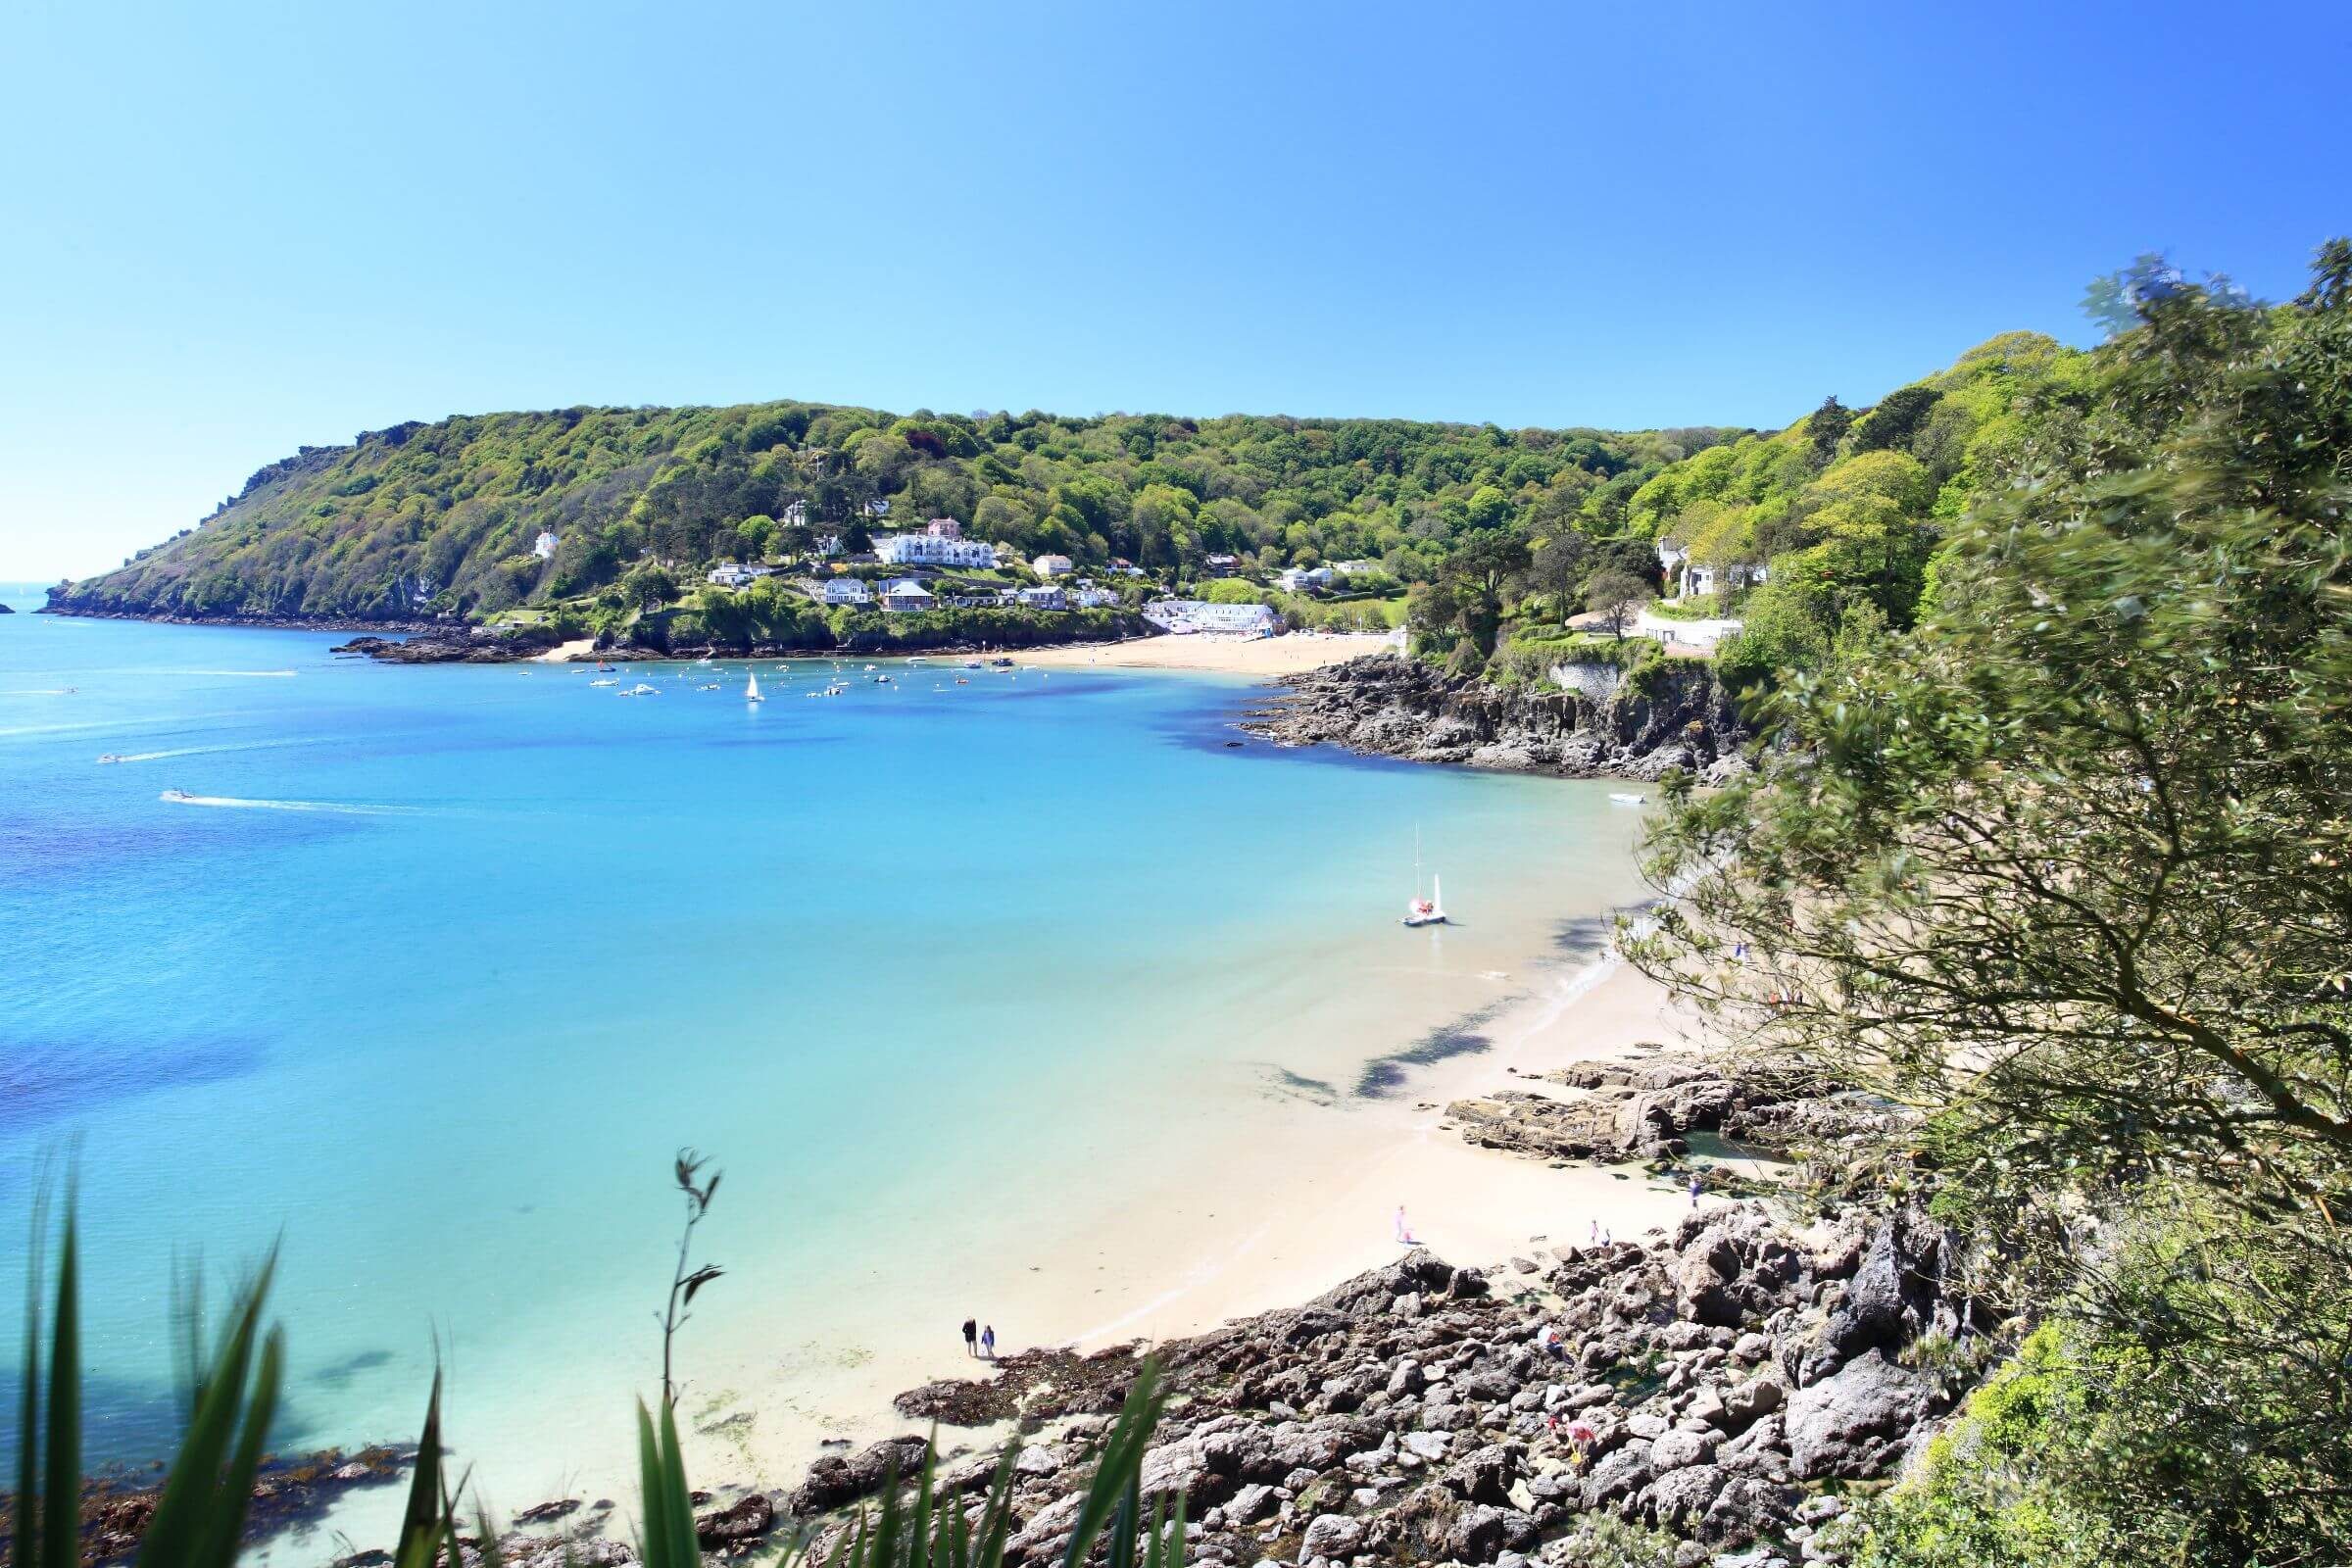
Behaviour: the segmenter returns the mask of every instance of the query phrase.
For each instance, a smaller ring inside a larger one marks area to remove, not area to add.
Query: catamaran
[[[745,696],[746,702],[759,703],[764,700],[758,684],[756,671],[749,675]]]
[[[1420,842],[1418,830],[1416,828],[1415,853],[1415,894],[1408,902],[1407,910],[1401,922],[1406,928],[1448,923],[1442,906],[1442,891],[1439,877],[1433,873],[1431,895],[1427,900],[1419,897]]]

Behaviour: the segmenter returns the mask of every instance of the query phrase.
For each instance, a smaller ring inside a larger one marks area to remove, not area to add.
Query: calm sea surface
[[[170,1445],[169,1304],[174,1258],[199,1250],[217,1285],[277,1244],[294,1379],[282,1447],[412,1434],[436,1352],[452,1365],[457,1440],[481,1454],[525,1446],[593,1467],[627,1441],[626,1397],[653,1388],[677,1208],[665,1165],[680,1144],[714,1151],[728,1172],[705,1244],[730,1270],[698,1306],[696,1351],[730,1367],[858,1364],[891,1297],[1031,1267],[1029,1242],[1136,1218],[1233,1117],[1339,1116],[1394,1079],[1373,1058],[1461,1043],[1502,978],[1640,893],[1628,863],[1637,813],[1610,809],[1603,788],[1224,745],[1250,688],[1214,678],[1075,670],[1009,674],[884,663],[897,682],[813,701],[830,665],[759,663],[766,704],[743,702],[744,666],[631,665],[662,695],[626,701],[586,673],[547,666],[392,668],[329,657],[331,635],[89,621],[0,616],[0,1302],[22,1299],[24,1215],[42,1160],[78,1145],[92,1459],[146,1460]],[[1464,925],[1442,934],[1399,931],[1417,833]]]

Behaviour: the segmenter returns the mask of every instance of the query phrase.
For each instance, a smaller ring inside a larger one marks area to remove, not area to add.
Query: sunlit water
[[[1201,676],[881,665],[895,683],[812,700],[830,665],[759,663],[765,704],[743,701],[745,666],[633,665],[613,688],[557,666],[392,668],[329,657],[330,635],[73,620],[18,613],[0,619],[0,1184],[14,1237],[43,1159],[78,1149],[92,1460],[147,1461],[170,1446],[169,1300],[174,1258],[199,1249],[217,1282],[280,1244],[275,1308],[289,1328],[293,1392],[276,1439],[286,1448],[413,1433],[436,1352],[452,1365],[455,1439],[515,1503],[570,1475],[607,1473],[627,1438],[626,1398],[658,1385],[657,1307],[671,1265],[678,1206],[665,1168],[680,1144],[715,1152],[727,1173],[703,1248],[727,1265],[690,1329],[698,1368],[764,1420],[818,1419],[825,1376],[886,1352],[905,1301],[976,1298],[1061,1258],[1089,1227],[1135,1224],[1240,1122],[1267,1137],[1411,1086],[1373,1058],[1447,1046],[1639,891],[1628,854],[1638,821],[1601,788],[1226,744],[1250,687]],[[1399,930],[1417,836],[1462,924],[1440,934]],[[22,1298],[22,1247],[0,1248],[0,1301]]]

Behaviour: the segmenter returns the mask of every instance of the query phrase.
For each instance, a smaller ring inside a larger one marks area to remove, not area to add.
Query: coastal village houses
[[[1031,564],[1033,571],[1040,577],[1052,577],[1067,575],[1075,568],[1071,558],[1058,554],[1042,554],[1035,558]]]
[[[1069,599],[1064,589],[1051,585],[1020,588],[1018,596],[1022,608],[1061,611],[1069,609]]]
[[[1328,566],[1318,566],[1310,568],[1298,567],[1286,568],[1279,573],[1277,579],[1278,586],[1287,592],[1308,592],[1328,589],[1335,580],[1335,572]]]
[[[923,583],[910,578],[896,581],[888,585],[880,596],[880,606],[886,612],[915,612],[933,610],[937,604],[936,598]]]
[[[543,530],[536,536],[531,553],[538,559],[543,561],[552,559],[560,545],[560,536],[552,531]]]
[[[1166,599],[1146,604],[1142,612],[1147,620],[1175,635],[1212,633],[1252,637],[1271,637],[1277,629],[1273,608],[1260,604],[1247,605]]]
[[[712,584],[732,588],[741,588],[758,579],[773,575],[777,569],[763,564],[741,564],[733,563],[723,563],[707,572],[707,581]]]
[[[854,577],[836,577],[825,580],[819,585],[817,597],[827,606],[864,606],[870,603],[872,596],[865,582]]]
[[[1768,580],[1768,569],[1763,564],[1734,564],[1721,568],[1692,561],[1688,547],[1669,538],[1660,540],[1656,549],[1661,567],[1674,581],[1676,590],[1674,597],[1713,594],[1721,588],[1736,589],[1758,585]]]

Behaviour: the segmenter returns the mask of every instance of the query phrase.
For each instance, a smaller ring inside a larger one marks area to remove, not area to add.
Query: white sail
[[[759,702],[763,700],[755,671],[749,678],[745,695],[747,700],[753,702]]]
[[[1443,921],[1444,913],[1442,894],[1442,878],[1433,873],[1431,902],[1433,918]]]

